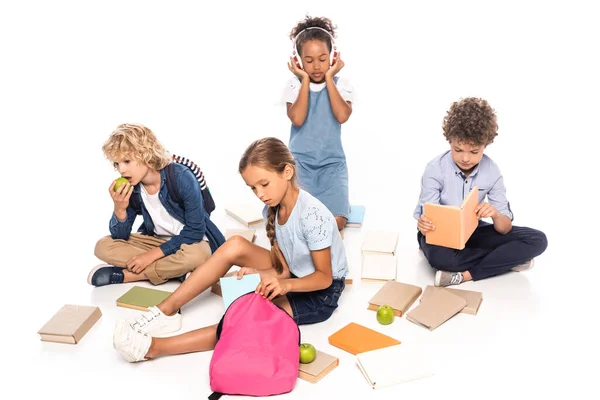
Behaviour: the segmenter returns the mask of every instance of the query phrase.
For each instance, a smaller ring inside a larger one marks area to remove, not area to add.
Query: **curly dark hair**
[[[320,40],[326,43],[329,51],[331,52],[332,48],[332,44],[331,37],[326,33],[319,29],[310,29],[303,32],[299,38],[297,35],[307,28],[316,27],[321,28],[327,31],[336,39],[335,31],[338,27],[333,25],[332,21],[328,18],[324,17],[312,17],[306,15],[305,19],[299,22],[292,30],[289,35],[290,39],[296,40],[296,50],[298,54],[301,54],[301,49],[305,43],[311,40]]]
[[[471,97],[458,100],[452,104],[443,121],[443,130],[445,138],[450,142],[455,139],[460,142],[486,146],[492,143],[497,134],[498,127],[496,115],[494,110],[485,99]]]

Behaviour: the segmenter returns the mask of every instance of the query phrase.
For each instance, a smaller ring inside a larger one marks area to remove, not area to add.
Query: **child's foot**
[[[87,279],[88,283],[95,286],[102,286],[112,284],[118,284],[123,283],[124,277],[123,268],[117,267],[111,265],[105,264],[100,264],[93,268],[90,272]]]
[[[439,287],[439,286],[443,287],[453,285],[457,285],[463,282],[463,274],[460,272],[450,272],[438,270],[435,275],[435,279],[434,284]]]
[[[179,330],[182,325],[181,314],[177,313],[172,316],[166,316],[158,307],[154,306],[148,308],[148,311],[140,315],[137,319],[126,321],[133,329],[149,336],[152,337],[174,332]]]
[[[132,362],[147,361],[145,357],[149,349],[152,342],[152,338],[146,334],[136,330],[126,321],[117,321],[113,337],[113,346],[127,361]]]
[[[512,271],[521,272],[527,271],[532,269],[534,265],[534,259],[532,259],[526,262],[511,268]]]

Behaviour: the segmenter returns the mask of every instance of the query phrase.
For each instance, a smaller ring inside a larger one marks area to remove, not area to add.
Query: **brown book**
[[[38,332],[42,341],[57,342],[62,343],[77,344],[83,337],[100,318],[102,314],[99,308],[94,306],[68,305],[64,305]]]
[[[225,238],[228,239],[233,236],[238,235],[243,237],[249,241],[253,243],[255,243],[254,242],[256,238],[256,229],[227,229],[224,234]]]
[[[450,292],[461,297],[467,301],[467,305],[459,312],[474,315],[476,315],[483,299],[481,292],[471,291],[460,289],[456,289],[439,287],[428,285],[425,289],[421,298],[420,301],[425,301],[436,291],[445,290]]]
[[[317,382],[339,365],[339,358],[317,350],[316,358],[313,362],[306,364],[299,363],[299,378],[307,381],[313,383]]]
[[[435,329],[458,313],[466,306],[467,302],[461,297],[457,296],[446,290],[442,291],[433,291],[426,301],[422,301],[418,306],[406,314],[406,319],[431,331]]]
[[[222,291],[221,287],[220,280],[216,282],[211,286],[211,292],[221,297],[222,297]],[[231,271],[227,273],[223,276],[226,277],[233,276],[237,274],[237,271]]]
[[[380,306],[385,304],[392,307],[396,316],[402,317],[404,314],[422,293],[422,287],[417,286],[396,281],[387,281],[382,287],[373,297],[369,302],[368,309],[371,310],[377,311]]]
[[[427,232],[426,239],[426,243],[460,250],[464,248],[466,243],[478,225],[479,220],[475,212],[478,202],[478,188],[476,185],[469,193],[462,203],[460,207],[428,203],[424,203],[424,215],[435,225],[435,230]]]
[[[330,344],[354,355],[368,351],[386,347],[394,345],[401,344],[401,342],[391,337],[356,323],[350,323],[327,338]]]

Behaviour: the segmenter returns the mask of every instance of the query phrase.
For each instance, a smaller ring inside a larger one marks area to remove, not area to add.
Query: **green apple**
[[[392,307],[384,304],[379,307],[376,314],[377,320],[380,324],[385,325],[391,324],[394,320],[395,316],[394,311]]]
[[[117,191],[120,186],[124,184],[129,182],[128,179],[127,179],[123,177],[120,177],[115,180],[115,184],[113,188],[114,191]]]
[[[300,363],[305,364],[306,364],[310,363],[314,361],[316,357],[316,349],[312,344],[306,343],[302,343],[300,346]]]

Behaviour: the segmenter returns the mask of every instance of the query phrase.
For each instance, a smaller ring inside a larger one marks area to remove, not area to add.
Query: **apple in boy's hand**
[[[129,182],[128,179],[127,179],[123,177],[120,177],[115,180],[115,184],[113,188],[114,191],[117,191],[120,186]]]
[[[391,324],[394,320],[395,316],[394,311],[392,307],[384,304],[379,307],[376,314],[377,320],[380,324],[385,325]]]
[[[316,357],[316,349],[312,344],[306,343],[302,343],[300,346],[300,363],[305,364],[306,364],[310,363],[314,361]]]

